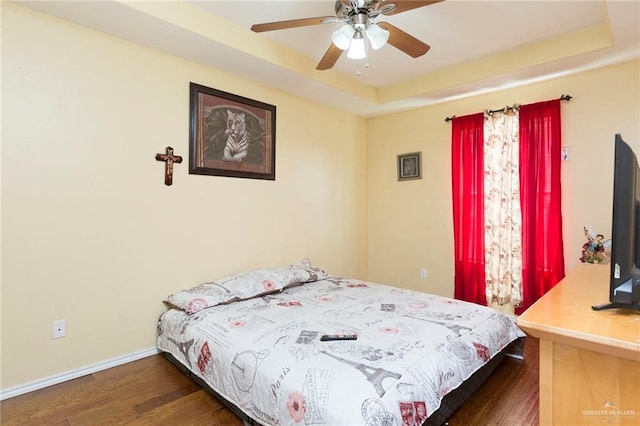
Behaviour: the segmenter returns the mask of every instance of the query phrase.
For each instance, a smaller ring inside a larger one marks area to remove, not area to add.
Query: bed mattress
[[[179,309],[170,309],[159,318],[157,344],[159,349],[168,353],[223,398],[229,401],[249,417],[265,425],[420,425],[441,406],[443,397],[460,385],[522,334],[511,319],[489,308],[444,297],[347,278],[329,277],[287,288],[277,292],[207,308],[191,314]],[[356,334],[357,341],[320,341],[324,334]]]

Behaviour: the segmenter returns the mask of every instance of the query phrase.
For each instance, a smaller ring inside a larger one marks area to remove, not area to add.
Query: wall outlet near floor
[[[58,320],[53,322],[53,339],[61,338],[66,336],[66,321],[64,320]]]
[[[422,268],[420,271],[420,275],[421,279],[426,279],[427,277],[427,270],[426,268]]]

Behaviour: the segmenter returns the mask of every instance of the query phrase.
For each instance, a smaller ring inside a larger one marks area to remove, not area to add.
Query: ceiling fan
[[[317,66],[316,70],[325,70],[333,67],[344,50],[348,50],[347,57],[354,59],[361,59],[366,57],[365,36],[373,50],[377,50],[387,43],[391,45],[414,58],[424,55],[429,50],[430,46],[398,28],[387,22],[374,23],[373,20],[381,15],[388,16],[437,3],[444,0],[335,0],[335,16],[329,16],[297,19],[252,25],[251,30],[255,32],[262,32],[344,21],[345,25],[332,33],[332,43]]]

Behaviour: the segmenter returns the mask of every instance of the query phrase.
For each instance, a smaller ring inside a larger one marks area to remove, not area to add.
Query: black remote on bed
[[[321,336],[321,341],[325,341],[344,340],[357,340],[357,335],[349,335],[343,334],[341,335],[325,335]]]

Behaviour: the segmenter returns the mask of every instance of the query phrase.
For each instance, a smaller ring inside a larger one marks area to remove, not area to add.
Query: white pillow
[[[169,295],[164,301],[172,306],[183,310],[189,314],[193,314],[203,309],[217,305],[230,303],[239,300],[243,300],[282,290],[287,287],[320,280],[327,278],[329,275],[321,269],[312,266],[309,259],[305,259],[299,262],[286,266],[255,270],[241,273],[211,282],[201,284],[195,287]]]

